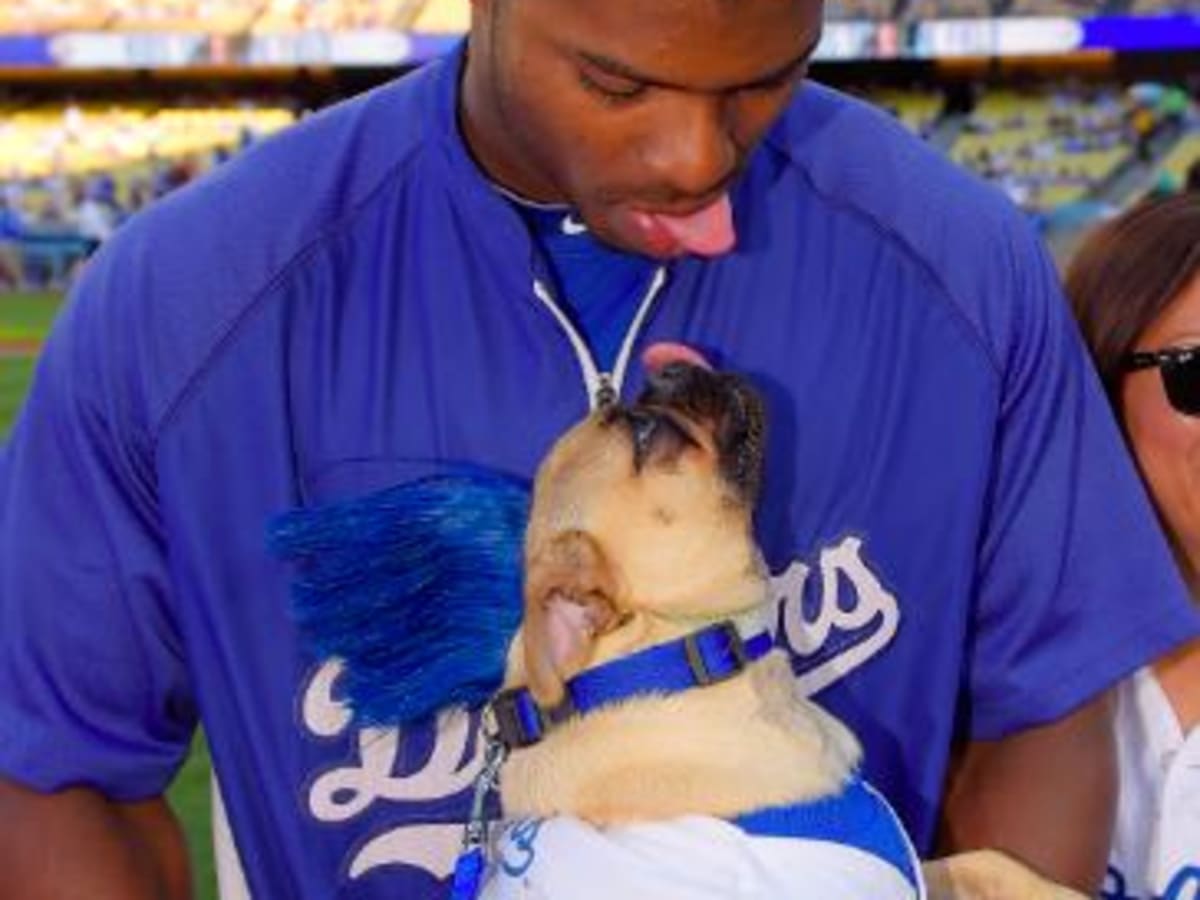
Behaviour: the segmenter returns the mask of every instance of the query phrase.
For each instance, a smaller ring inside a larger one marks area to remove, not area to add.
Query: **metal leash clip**
[[[489,825],[488,804],[489,795],[498,787],[500,770],[508,754],[508,748],[500,739],[490,708],[484,711],[481,733],[485,742],[484,763],[475,781],[470,815],[464,829],[462,847],[455,868],[450,900],[474,900],[479,893],[486,860]]]

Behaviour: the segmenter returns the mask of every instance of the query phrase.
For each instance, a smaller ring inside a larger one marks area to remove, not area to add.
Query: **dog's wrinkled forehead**
[[[672,464],[687,448],[703,446],[703,432],[712,441],[722,476],[742,494],[743,499],[752,504],[756,501],[761,481],[765,415],[761,398],[745,380],[733,374],[716,372],[684,362],[675,362],[649,375],[646,387],[634,405],[628,408],[614,407],[608,414],[610,423],[620,423],[629,429],[633,446],[635,469],[640,470],[649,464]]]

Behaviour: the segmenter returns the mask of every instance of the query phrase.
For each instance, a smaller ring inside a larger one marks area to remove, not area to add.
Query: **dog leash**
[[[487,860],[487,849],[489,826],[488,801],[498,785],[500,770],[508,754],[508,747],[500,740],[498,732],[485,724],[482,731],[485,743],[484,764],[475,782],[470,816],[465,826],[461,850],[455,866],[450,900],[474,900],[478,897]]]

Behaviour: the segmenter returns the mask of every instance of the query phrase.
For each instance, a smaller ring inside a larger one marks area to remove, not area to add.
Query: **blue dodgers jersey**
[[[28,403],[0,460],[0,771],[44,790],[84,782],[125,800],[158,795],[176,772],[201,717],[250,887],[257,897],[428,898],[445,892],[479,760],[478,719],[456,711],[408,731],[358,729],[339,700],[338,670],[299,647],[287,604],[292,571],[265,551],[265,525],[285,509],[357,496],[464,461],[527,477],[555,438],[586,413],[597,377],[534,277],[542,269],[520,217],[473,165],[454,123],[460,54],[307,120],[133,220],[91,263],[45,350]],[[808,84],[758,150],[733,195],[740,245],[722,259],[675,261],[659,278],[617,369],[653,340],[684,341],[755,380],[769,403],[769,469],[757,527],[775,585],[779,633],[803,686],[856,730],[866,745],[865,775],[890,798],[921,848],[930,848],[950,743],[957,734],[989,738],[1058,716],[1197,628],[1061,299],[1052,267],[1017,212],[870,107]],[[641,388],[641,372],[611,379],[628,399]]]

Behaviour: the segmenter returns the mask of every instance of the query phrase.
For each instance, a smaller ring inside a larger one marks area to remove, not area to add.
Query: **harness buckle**
[[[528,693],[519,689],[510,689],[498,693],[488,705],[485,715],[490,720],[489,724],[499,741],[510,749],[518,749],[532,745],[541,740],[546,729],[541,712]]]
[[[749,665],[744,640],[732,621],[724,621],[683,637],[683,645],[687,664],[697,685],[704,686],[722,682],[742,672]],[[714,652],[715,658],[713,665],[700,647],[703,640]]]
[[[485,723],[492,734],[509,749],[520,749],[540,742],[549,730],[577,714],[577,710],[569,691],[565,693],[563,701],[552,710],[542,710],[526,688],[514,688],[499,692],[485,709]]]

